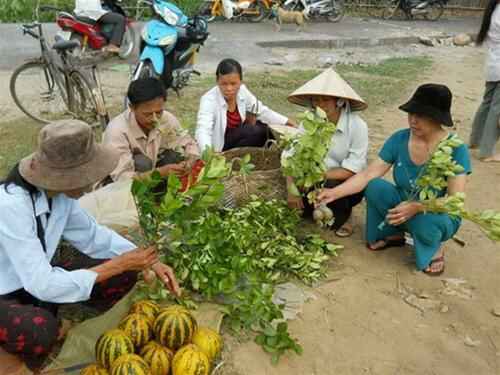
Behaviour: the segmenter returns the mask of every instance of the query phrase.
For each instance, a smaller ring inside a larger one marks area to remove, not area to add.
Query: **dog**
[[[305,27],[305,21],[307,17],[304,12],[296,11],[288,11],[282,8],[281,8],[279,4],[274,4],[272,8],[273,14],[275,15],[276,21],[275,27],[275,31],[281,31],[281,25],[285,23],[294,23],[298,26],[296,31],[302,31]]]

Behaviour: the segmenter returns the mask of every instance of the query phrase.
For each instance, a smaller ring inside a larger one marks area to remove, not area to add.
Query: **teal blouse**
[[[380,158],[387,163],[393,165],[393,178],[397,187],[405,193],[409,197],[416,189],[415,182],[425,165],[417,165],[410,159],[409,149],[410,129],[403,129],[394,133],[384,144],[379,154]],[[453,149],[452,158],[464,168],[462,174],[471,174],[471,166],[468,148],[464,143]],[[446,195],[446,189],[437,192],[439,197]]]

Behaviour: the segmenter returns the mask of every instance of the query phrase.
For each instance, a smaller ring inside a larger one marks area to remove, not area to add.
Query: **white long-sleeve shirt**
[[[75,0],[75,9],[74,11],[77,16],[86,17],[92,19],[96,21],[100,18],[105,14],[109,13],[109,11],[102,8],[101,0]]]
[[[70,271],[49,264],[62,237],[82,252],[93,258],[102,259],[111,258],[136,248],[134,244],[107,228],[99,225],[79,205],[78,201],[61,194],[52,198],[52,204],[50,209],[46,194],[42,191],[35,195],[35,215],[40,216],[45,235],[46,249],[45,253],[38,237],[33,204],[27,191],[16,185],[9,185],[6,192],[4,185],[0,185],[0,296],[23,288],[39,300],[56,303],[71,303],[89,299],[98,274],[93,271],[83,269]],[[51,213],[46,221],[46,213]]]
[[[359,172],[366,168],[367,163],[368,141],[368,129],[364,120],[356,113],[344,108],[342,111],[338,121],[336,131],[332,136],[329,150],[325,158],[325,164],[328,170],[340,167],[355,173]],[[285,150],[282,154],[282,160],[290,156],[294,150]],[[303,131],[302,127],[298,128]]]
[[[218,86],[216,86],[202,96],[197,117],[197,127],[195,133],[196,140],[201,151],[208,147],[212,147],[217,152],[222,151],[224,144],[224,139],[227,123],[227,115],[228,105]],[[269,125],[277,124],[282,125],[286,124],[288,120],[285,116],[273,111],[264,105],[242,84],[237,95],[237,106],[242,122],[244,122],[246,117],[246,112],[258,108],[257,119]]]
[[[486,39],[487,53],[485,68],[486,72],[486,82],[495,82],[500,81],[500,6],[497,5],[492,15],[489,28]]]

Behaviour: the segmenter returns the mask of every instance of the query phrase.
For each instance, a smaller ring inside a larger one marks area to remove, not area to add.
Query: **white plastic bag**
[[[124,232],[139,225],[137,211],[131,191],[132,179],[118,181],[85,195],[79,201],[81,207],[87,211],[90,215],[94,217],[99,224],[104,225],[118,232]]]

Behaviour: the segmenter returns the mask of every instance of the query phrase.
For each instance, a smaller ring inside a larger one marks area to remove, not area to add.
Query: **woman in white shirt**
[[[490,0],[484,14],[481,27],[476,40],[477,45],[481,45],[485,42],[487,47],[486,70],[486,79],[485,90],[482,102],[476,113],[473,123],[469,146],[472,149],[479,148],[479,159],[485,162],[500,162],[500,153],[495,153],[495,146],[500,136],[500,26],[500,7],[497,5],[499,0]]]
[[[273,124],[288,125],[294,126],[293,122],[289,121],[286,117],[273,111],[264,105],[249,91],[243,83],[242,66],[235,59],[224,59],[219,64],[216,71],[217,85],[202,96],[197,117],[197,125],[195,136],[201,151],[208,147],[212,147],[217,152],[225,151],[232,148],[249,146],[262,147],[272,134],[267,125]]]
[[[119,157],[113,149],[96,144],[91,127],[81,121],[65,120],[46,125],[40,132],[38,149],[35,153],[23,159],[13,169],[5,181],[0,184],[0,284],[0,374],[31,374],[31,370],[39,367],[58,339],[60,324],[57,318],[58,304],[85,301],[98,304],[103,308],[109,307],[131,289],[137,277],[137,271],[152,269],[173,293],[178,294],[179,289],[171,268],[159,261],[155,247],[138,248],[131,242],[105,227],[101,226],[79,206],[77,199],[96,182],[108,175],[116,167]],[[71,261],[60,264],[52,263],[57,248],[62,237],[80,252]]]
[[[112,33],[109,40],[109,44],[102,49],[111,53],[120,53],[120,47],[126,28],[126,18],[121,14],[108,9],[104,9],[101,3],[101,0],[75,0],[75,14],[79,17],[85,17],[103,24],[108,24],[112,25]],[[113,0],[108,0],[104,2],[108,7],[112,6]]]
[[[328,69],[292,93],[288,99],[293,103],[308,107],[319,107],[325,111],[329,120],[337,125],[336,131],[332,137],[330,148],[325,158],[325,163],[327,167],[325,187],[334,187],[366,168],[368,145],[368,131],[366,123],[356,112],[366,109],[367,105],[355,91],[332,69]],[[363,195],[363,191],[336,201],[328,206],[333,212],[335,221],[332,227],[337,236],[344,237],[350,236],[353,230],[349,220],[354,206],[361,202]],[[308,203],[307,199],[295,196],[289,193],[288,198],[289,207],[304,210],[304,215],[309,217],[312,213],[313,207]],[[287,183],[292,182],[291,177],[287,177]],[[288,157],[285,152],[283,157]]]

